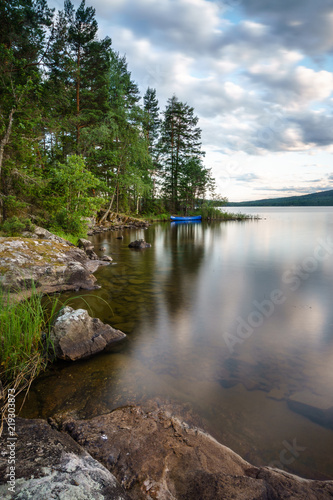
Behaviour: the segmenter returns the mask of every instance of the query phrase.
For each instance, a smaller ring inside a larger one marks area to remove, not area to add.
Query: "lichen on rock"
[[[8,475],[9,448],[4,448],[0,456],[0,498],[4,500],[17,499],[26,499],[41,500],[61,498],[68,500],[99,500],[108,499],[127,500],[127,496],[115,478],[105,467],[95,460],[69,436],[54,429],[45,420],[29,420],[16,418],[16,431],[19,438],[15,443],[15,455],[16,459],[14,489],[9,490]],[[3,438],[5,443],[8,436],[6,424]]]
[[[74,361],[80,359],[86,358],[113,346],[126,338],[125,334],[119,330],[114,329],[110,325],[102,323],[99,319],[90,317],[87,311],[83,309],[79,309],[75,310],[68,306],[61,310],[51,330],[51,338],[53,343],[56,356],[61,359]]]
[[[34,287],[46,293],[57,291],[99,288],[95,284],[96,280],[89,265],[90,260],[84,251],[45,230],[50,235],[43,233],[43,239],[24,237],[0,238],[0,286],[5,290],[15,292]],[[99,265],[107,265],[107,262],[96,261],[95,271]]]

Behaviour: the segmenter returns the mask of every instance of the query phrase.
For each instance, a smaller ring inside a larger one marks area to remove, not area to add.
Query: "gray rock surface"
[[[148,248],[152,247],[150,246],[152,245],[146,242],[142,239],[138,240],[136,240],[132,242],[128,245],[130,249],[131,248],[136,248],[141,249]]]
[[[13,492],[7,488],[12,486],[7,482],[9,450],[0,454],[0,498],[4,500],[14,499],[27,500],[51,500],[55,499],[70,500],[100,500],[104,499],[127,500],[127,496],[113,475],[102,465],[95,460],[69,436],[54,429],[44,420],[28,420],[17,418],[16,423],[17,440],[15,444],[15,487]],[[5,443],[8,437],[6,428],[1,439]]]
[[[211,436],[193,425],[189,425],[162,407],[155,404],[145,408],[136,406],[120,408],[108,414],[83,421],[69,419],[63,423],[63,428],[97,460],[103,464],[113,473],[132,499],[189,500],[277,500],[282,499],[305,500],[316,500],[333,499],[333,481],[322,482],[302,479],[280,470],[267,467],[254,467],[228,448],[219,443]]]
[[[73,244],[63,238],[60,237],[56,235],[45,229],[38,226],[34,226],[34,230],[32,231],[27,231],[23,233],[22,234],[23,237],[27,237],[37,239],[45,239],[62,243],[66,244],[70,246],[74,246]]]
[[[82,238],[80,238],[78,242],[78,247],[81,248],[86,251],[88,249],[93,249],[94,247],[93,243],[89,240]]]
[[[92,242],[91,241],[86,239],[80,238],[78,242],[78,247],[83,249],[87,256],[92,260],[98,260],[98,257],[94,250],[94,246]]]
[[[41,239],[28,238],[0,238],[0,286],[6,290],[13,292],[30,289],[33,283],[38,290],[44,293],[50,293],[58,291],[99,288],[95,285],[96,279],[92,274],[100,265],[107,265],[106,262],[98,261],[92,266],[89,258],[84,251],[57,237],[45,230],[41,230],[45,236]]]
[[[109,325],[102,323],[99,319],[90,317],[87,311],[83,309],[74,309],[68,306],[61,310],[51,330],[51,338],[53,342],[56,356],[61,359],[74,361],[80,359],[86,358],[104,350],[109,349],[127,337],[122,331],[113,328]]]
[[[112,257],[105,255],[104,254],[101,258],[101,260],[107,262],[111,262],[113,261]]]

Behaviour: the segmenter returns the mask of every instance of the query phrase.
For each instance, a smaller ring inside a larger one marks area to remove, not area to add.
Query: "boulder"
[[[28,420],[16,417],[16,431],[18,438],[14,443],[15,457],[14,475],[15,479],[14,486],[9,482],[8,472],[14,472],[9,470],[9,454],[11,450],[6,445],[0,455],[0,498],[4,500],[17,499],[32,499],[36,500],[55,499],[66,499],[95,500],[109,499],[126,500],[128,497],[113,475],[102,465],[95,460],[68,435],[53,429],[45,420]],[[9,436],[8,431],[5,425],[3,438],[6,443]]]
[[[98,257],[94,250],[94,246],[92,242],[89,240],[82,238],[80,238],[78,242],[78,247],[83,249],[87,256],[92,260],[98,260]]]
[[[102,323],[99,319],[90,317],[87,311],[83,309],[74,310],[73,308],[67,306],[61,310],[55,321],[51,331],[51,338],[53,343],[56,356],[61,359],[74,361],[80,359],[86,358],[104,350],[110,348],[120,341],[125,339],[126,335],[122,332],[113,328],[109,325]]]
[[[136,240],[132,242],[128,245],[130,249],[131,248],[135,248],[139,249],[150,248],[151,246],[151,244],[147,243],[142,239],[138,240]]]
[[[194,425],[187,423],[162,406],[150,403],[146,408],[142,406],[129,406],[117,409],[110,413],[87,420],[68,420],[63,422],[63,428],[96,459],[111,471],[133,499],[149,499],[215,500],[219,499],[228,500],[278,500],[283,498],[297,500],[318,500],[331,499],[333,494],[333,481],[322,482],[302,479],[281,470],[265,467],[254,467],[228,448],[219,443],[211,436]]]
[[[94,247],[93,243],[89,240],[82,238],[81,237],[78,241],[78,247],[83,249],[86,253],[86,251],[94,248]]]
[[[106,262],[110,262],[113,261],[112,257],[105,255],[101,257],[101,260]]]
[[[99,260],[98,256],[97,255],[93,249],[90,248],[85,251],[86,255],[90,258],[88,259],[95,260]]]
[[[59,242],[60,243],[66,244],[70,246],[76,246],[67,240],[56,235],[45,229],[35,225],[33,231],[27,231],[23,233],[22,234],[23,237],[26,237],[38,239],[42,239]]]
[[[51,293],[57,291],[99,288],[95,284],[96,280],[89,265],[90,261],[84,251],[66,243],[50,239],[16,238],[0,238],[0,286],[6,290],[14,292],[31,289],[32,284],[43,293]],[[96,261],[95,270],[101,265],[102,261]]]

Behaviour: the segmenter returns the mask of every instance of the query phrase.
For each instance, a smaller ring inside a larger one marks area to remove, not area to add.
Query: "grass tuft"
[[[47,366],[49,354],[52,350],[52,345],[50,337],[50,321],[56,308],[57,299],[54,300],[51,308],[47,310],[42,301],[42,296],[33,288],[31,295],[28,299],[20,301],[7,292],[0,289],[0,379],[3,390],[3,398],[1,412],[0,435],[1,436],[4,421],[6,417],[8,406],[8,388],[15,389],[16,396],[23,391],[27,393],[33,380]]]

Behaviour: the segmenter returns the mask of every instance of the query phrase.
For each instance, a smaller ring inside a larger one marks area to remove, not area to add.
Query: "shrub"
[[[18,236],[24,231],[32,231],[34,230],[34,226],[29,218],[20,219],[14,215],[13,217],[9,218],[2,224],[1,229],[6,235],[11,236]]]

